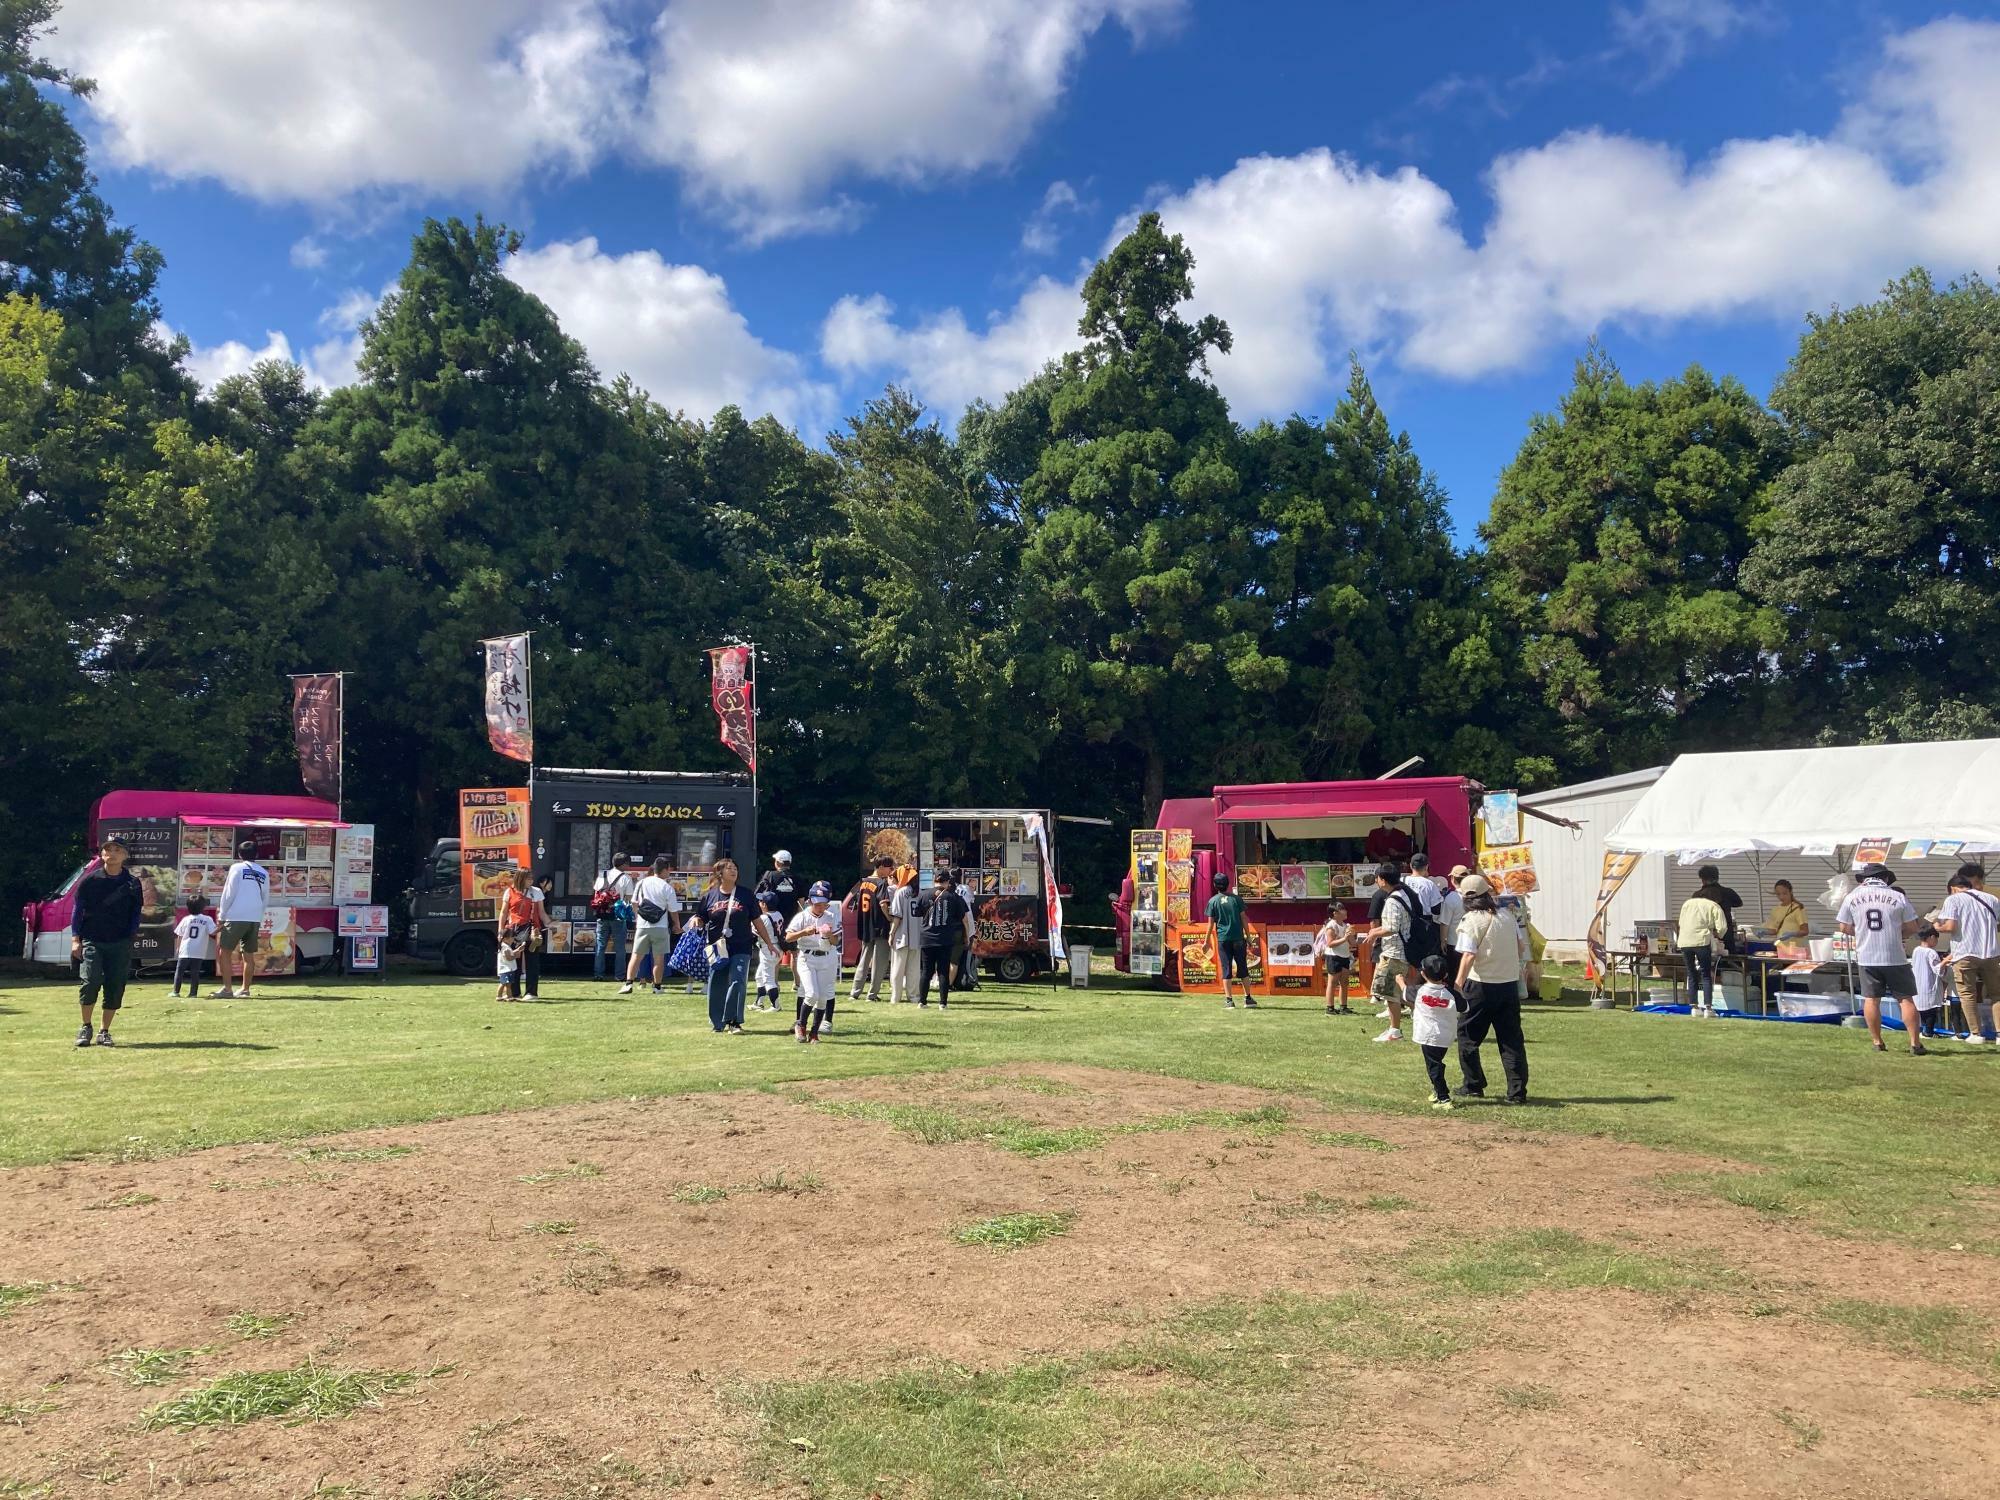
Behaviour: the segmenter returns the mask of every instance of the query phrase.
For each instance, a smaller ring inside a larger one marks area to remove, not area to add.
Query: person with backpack
[[[653,994],[660,994],[671,963],[682,907],[679,895],[666,876],[671,860],[661,854],[653,860],[650,873],[635,885],[630,903],[637,919],[630,963],[619,995],[632,994],[638,975],[651,965]]]
[[[1986,871],[1980,863],[1969,862],[1961,866],[1952,882],[1958,887],[1945,901],[1935,924],[1939,932],[1951,935],[1951,966],[1956,990],[1968,1028],[1967,1042],[1977,1045],[1985,1041],[1980,1007],[2000,1001],[2000,902],[1985,890]]]
[[[879,1002],[882,988],[890,973],[890,921],[887,909],[895,888],[892,876],[894,861],[885,855],[874,860],[873,874],[858,881],[849,897],[853,928],[860,945],[854,973],[851,1001],[860,1002],[864,985],[869,987],[869,1002]]]
[[[622,853],[615,856],[613,864],[596,877],[588,910],[596,925],[593,978],[600,979],[625,973],[628,924],[631,919],[631,900],[638,881],[624,867],[628,857]],[[606,964],[607,951],[613,955],[610,965]]]
[[[782,937],[800,906],[805,883],[793,873],[793,859],[789,850],[781,849],[774,854],[772,867],[763,872],[754,890],[755,899],[769,911],[781,940],[777,948],[761,948],[757,959],[755,1008],[777,1011],[779,1006],[781,958],[793,946]]]
[[[1364,936],[1375,945],[1375,965],[1371,988],[1372,996],[1386,1008],[1389,1027],[1374,1040],[1383,1044],[1403,1041],[1401,1022],[1408,982],[1424,958],[1439,952],[1438,924],[1420,896],[1403,883],[1400,865],[1385,861],[1374,871],[1374,882],[1381,901],[1380,915]]]
[[[1526,1104],[1529,1074],[1521,1016],[1522,981],[1532,968],[1529,938],[1514,913],[1496,905],[1489,880],[1472,874],[1458,884],[1466,909],[1457,931],[1457,987],[1466,1004],[1458,1029],[1458,1046],[1463,1082],[1455,1097],[1483,1098],[1488,1080],[1479,1054],[1489,1030],[1496,1039],[1507,1087],[1506,1104]]]
[[[969,942],[973,931],[970,906],[959,893],[959,872],[955,869],[938,871],[932,889],[918,897],[914,904],[920,966],[917,994],[919,1008],[928,1008],[929,990],[934,977],[938,984],[940,1010],[948,1009],[950,989],[950,967],[955,935],[961,935]]]

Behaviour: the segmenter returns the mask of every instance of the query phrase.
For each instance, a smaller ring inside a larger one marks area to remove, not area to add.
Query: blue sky
[[[628,369],[667,403],[706,417],[724,400],[775,411],[813,436],[893,378],[952,416],[971,396],[997,397],[1073,336],[1076,279],[1134,212],[1157,205],[1194,248],[1201,307],[1231,321],[1239,347],[1216,371],[1240,418],[1327,410],[1345,382],[1346,350],[1359,349],[1391,416],[1446,485],[1461,538],[1469,540],[1532,413],[1552,407],[1593,331],[1633,378],[1668,376],[1697,360],[1767,394],[1810,308],[1859,299],[1914,262],[1948,275],[2000,265],[2000,10],[1864,0],[1578,0],[1574,3],[1232,4],[1203,0],[594,0],[270,0],[247,11],[211,0],[69,0],[52,49],[101,85],[80,116],[113,207],[167,255],[163,310],[208,379],[282,352],[330,384],[351,377],[353,325],[395,275],[423,216],[486,212],[527,236],[516,276],[549,301],[609,374]]]

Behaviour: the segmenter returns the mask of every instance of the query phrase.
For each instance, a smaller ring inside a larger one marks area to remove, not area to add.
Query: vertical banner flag
[[[1042,814],[1030,812],[1023,815],[1025,833],[1038,847],[1042,869],[1050,955],[1052,964],[1060,964],[1066,958],[1066,948],[1062,932],[1063,912],[1048,829]]]
[[[533,758],[533,735],[529,635],[525,634],[482,640],[485,653],[485,709],[490,744],[498,754],[530,764]]]
[[[718,719],[720,741],[745,761],[752,771],[756,771],[756,751],[754,681],[751,674],[751,650],[746,645],[709,649],[712,704]]]
[[[339,804],[342,792],[343,714],[342,675],[335,673],[293,675],[295,744],[304,788],[308,794]]]
[[[1134,892],[1129,935],[1128,962],[1132,974],[1159,975],[1164,972],[1165,940],[1166,850],[1169,836],[1162,830],[1135,829],[1130,834],[1131,860],[1129,870]]]
[[[1605,928],[1609,905],[1639,862],[1640,854],[1607,850],[1604,854],[1594,917],[1587,930],[1586,939],[1588,950],[1598,978],[1604,974],[1608,951]]]

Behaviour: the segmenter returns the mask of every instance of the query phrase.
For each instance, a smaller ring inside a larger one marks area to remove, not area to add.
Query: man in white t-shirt
[[[1878,863],[1855,871],[1859,883],[1843,902],[1836,916],[1839,930],[1854,937],[1857,962],[1860,970],[1864,1012],[1875,1050],[1886,1050],[1881,1031],[1881,1000],[1886,993],[1898,1001],[1912,1055],[1924,1055],[1915,1000],[1917,986],[1906,944],[1919,925],[1917,914],[1905,895],[1895,887],[1894,873]]]
[[[1984,1040],[1980,1007],[2000,1001],[2000,901],[1985,890],[1985,869],[1975,862],[1960,867],[1952,883],[1958,887],[1944,903],[1935,926],[1951,938],[1951,964],[1954,983],[1968,1027],[1968,1042],[1978,1044]]]
[[[269,874],[255,859],[256,844],[247,839],[237,846],[237,860],[228,868],[216,914],[219,927],[217,971],[222,986],[211,993],[215,998],[250,998],[261,927],[268,900]],[[230,957],[234,952],[243,978],[240,992],[232,987]]]
[[[678,893],[665,876],[671,866],[667,856],[655,857],[649,874],[637,882],[630,899],[636,920],[632,954],[624,984],[617,993],[628,994],[633,991],[638,973],[653,961],[652,992],[660,994],[679,930],[679,914],[683,907]]]
[[[1408,873],[1404,877],[1403,885],[1418,896],[1425,912],[1434,918],[1438,917],[1443,896],[1443,889],[1437,879],[1429,873],[1428,855],[1420,851],[1410,856]]]
[[[627,916],[616,910],[616,903],[623,903],[629,910],[638,881],[636,877],[622,867],[627,863],[625,855],[619,853],[611,866],[596,877],[593,886],[593,898],[602,893],[609,893],[614,908],[597,916],[595,935],[593,977],[599,979],[618,974],[626,968]],[[612,958],[607,967],[607,954]]]

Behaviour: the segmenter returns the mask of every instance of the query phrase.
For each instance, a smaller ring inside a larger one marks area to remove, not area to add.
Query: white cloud
[[[928,405],[954,414],[976,397],[997,398],[1036,373],[1048,359],[1079,344],[1079,285],[1039,277],[1008,314],[995,316],[981,332],[970,329],[958,309],[951,309],[909,327],[896,325],[893,306],[884,296],[842,298],[830,312],[822,328],[821,356],[830,367],[850,377],[883,375],[916,391]]]
[[[846,216],[847,206],[827,195],[849,176],[916,182],[1005,163],[1055,106],[1089,37],[1114,18],[1136,33],[1178,17],[1184,0],[675,0],[659,17],[642,145],[656,159],[683,167],[695,192],[753,237],[825,225]]]
[[[1235,352],[1214,362],[1217,381],[1243,415],[1273,414],[1315,400],[1335,384],[1347,349],[1448,377],[1471,378],[1524,363],[1553,343],[1609,325],[1748,315],[1796,317],[1808,308],[1864,297],[1914,262],[1950,275],[2000,260],[2000,24],[1949,19],[1890,39],[1879,71],[1833,134],[1732,141],[1695,163],[1661,143],[1585,130],[1495,160],[1486,177],[1493,208],[1481,239],[1467,236],[1458,205],[1444,188],[1413,168],[1387,173],[1326,150],[1248,159],[1157,203],[1169,230],[1184,234],[1196,258],[1196,311],[1223,315],[1235,335]],[[903,329],[880,299],[844,298],[827,322],[825,357],[848,374],[896,371],[938,405],[998,394],[1073,338],[1074,301],[1060,317],[1046,281],[978,332],[955,309]]]
[[[705,420],[726,404],[738,404],[752,417],[770,412],[814,438],[832,418],[835,404],[831,387],[808,378],[802,359],[758,340],[732,303],[723,279],[699,266],[671,264],[651,250],[615,255],[604,253],[593,237],[522,252],[508,264],[507,275],[552,307],[566,331],[583,343],[607,379],[625,372],[664,405]]]
[[[191,347],[183,362],[188,372],[205,391],[226,379],[249,372],[256,364],[272,360],[292,362],[295,357],[289,339],[281,331],[267,331],[264,347],[254,350],[239,340],[229,340],[217,345]]]
[[[1049,185],[1041,202],[1024,227],[1021,243],[1024,252],[1035,255],[1051,255],[1060,247],[1062,232],[1060,220],[1078,215],[1085,207],[1077,192],[1066,180],[1056,180]]]
[[[313,236],[308,235],[299,239],[290,247],[289,259],[294,268],[308,271],[321,269],[327,264],[330,257],[327,248]]]
[[[1652,58],[1656,73],[1662,75],[1680,67],[1698,47],[1723,41],[1736,32],[1764,23],[1763,6],[1743,3],[1739,0],[1643,0],[1638,5],[1613,7],[1613,34],[1621,50]]]
[[[256,0],[67,0],[47,44],[52,57],[99,83],[93,103],[110,160],[179,177],[211,177],[259,199],[332,199],[370,189],[412,186],[443,190],[496,187],[539,169],[584,167],[627,133],[642,74],[602,0],[338,0]]]
[[[99,82],[93,104],[110,161],[179,177],[210,177],[257,199],[334,203],[372,191],[502,189],[538,172],[582,170],[617,152],[681,170],[694,197],[753,238],[844,223],[856,215],[840,188],[851,180],[918,182],[1005,164],[1055,107],[1087,42],[1114,20],[1136,35],[1177,18],[1187,0],[337,0],[67,0],[47,45],[52,57]]]

